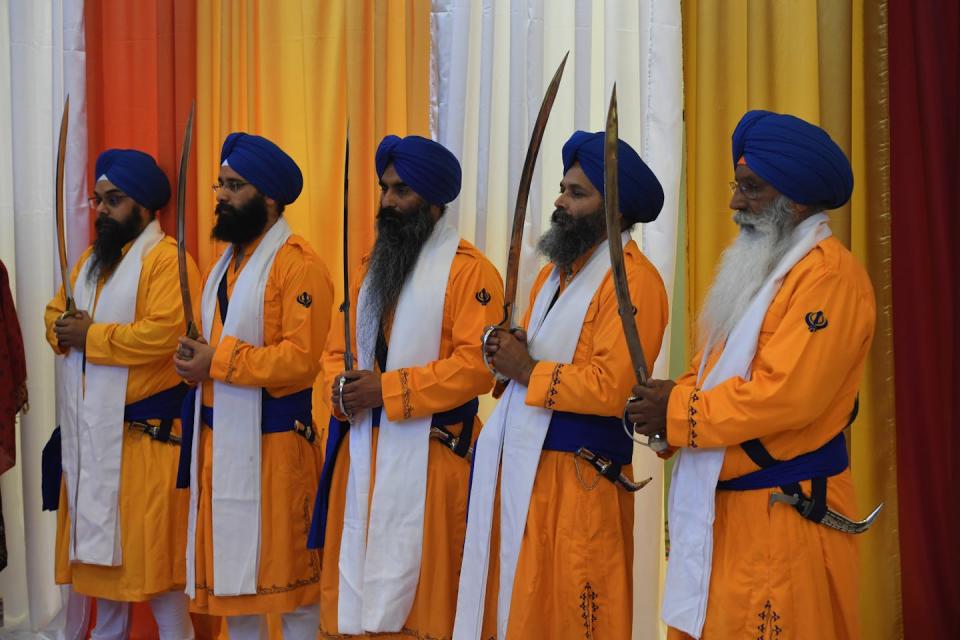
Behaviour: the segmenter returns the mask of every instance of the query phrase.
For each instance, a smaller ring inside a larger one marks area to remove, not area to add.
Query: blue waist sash
[[[306,427],[312,426],[312,386],[300,391],[281,397],[274,397],[262,390],[261,430],[262,434],[278,433],[295,430],[297,420]],[[176,488],[190,488],[190,470],[192,454],[192,443],[195,429],[194,420],[194,411],[197,386],[187,394],[182,405],[182,438]],[[213,408],[202,404],[200,413],[202,423],[213,429],[214,421]]]
[[[157,393],[125,406],[123,418],[125,422],[145,422],[149,420],[171,421],[180,416],[181,403],[188,392],[188,386],[182,383],[176,386]],[[48,511],[58,510],[62,471],[61,430],[58,425],[42,450],[41,465],[41,479],[42,509]]]
[[[601,416],[558,411],[554,411],[543,445],[543,450],[575,453],[581,447],[585,447],[594,453],[609,459],[616,464],[623,465],[632,464],[633,443],[624,430],[622,420],[618,417]]]
[[[315,549],[324,548],[326,525],[329,502],[329,493],[332,482],[332,475],[338,451],[350,427],[350,421],[342,421],[331,415],[329,426],[324,460],[314,508],[311,527],[308,538],[308,548]],[[464,425],[471,424],[478,412],[479,402],[476,397],[466,403],[448,411],[434,414],[431,420],[431,426],[442,427],[459,423]],[[372,425],[379,428],[382,408],[378,407],[372,410]]]
[[[822,447],[786,461],[777,461],[773,464],[734,479],[718,482],[717,490],[744,491],[779,487],[817,478],[825,478],[839,474],[848,467],[848,458],[844,435],[842,431]]]

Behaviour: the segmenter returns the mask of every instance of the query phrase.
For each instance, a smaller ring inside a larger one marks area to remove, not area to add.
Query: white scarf
[[[213,439],[212,456],[212,491],[213,589],[217,597],[256,594],[259,559],[261,511],[261,430],[262,388],[235,385],[213,380],[214,398],[214,420],[223,434]],[[221,335],[232,336],[255,347],[263,347],[264,292],[276,254],[292,233],[282,216],[267,232],[238,276],[233,290]],[[201,425],[200,416],[202,392],[196,394],[190,477],[190,505],[186,562],[186,593],[195,598],[195,542],[198,501],[198,466]],[[234,246],[230,245],[212,270],[204,286],[202,300],[202,324],[204,338],[209,341],[216,311],[218,286],[234,257]]]
[[[57,358],[58,413],[62,442],[62,462],[72,530],[70,534],[70,559],[81,563],[117,567],[122,564],[118,509],[125,401],[129,367],[87,363],[84,376],[84,355],[79,349],[72,349],[68,355]],[[75,282],[75,299],[79,310],[88,310],[95,322],[128,324],[134,321],[139,283],[144,257],[164,236],[159,224],[155,219],[145,227],[104,284],[98,300],[96,296],[97,280],[91,280],[92,255],[85,261]]]
[[[422,549],[428,451],[431,416],[393,422],[381,411],[376,462],[376,482],[368,515],[372,437],[372,413],[367,409],[354,417],[350,431],[350,464],[339,561],[338,631],[343,634],[399,631],[409,615],[419,579]],[[388,349],[387,370],[423,366],[439,357],[445,295],[451,267],[459,242],[459,232],[445,224],[438,224],[422,248],[416,264],[404,285],[396,306]],[[370,314],[366,280],[358,296],[357,315],[357,346],[360,369],[372,370],[377,323],[362,321]]]
[[[506,389],[480,435],[475,451],[468,520],[460,578],[457,609],[453,636],[455,640],[479,640],[481,632],[490,559],[491,530],[498,475],[500,482],[500,541],[497,638],[506,638],[517,561],[526,524],[530,499],[544,441],[554,410],[526,405],[527,387],[514,380]],[[559,288],[561,276],[555,268],[538,293],[531,315],[528,330],[529,352],[534,359],[560,363],[572,363],[587,309],[610,268],[609,247],[604,242],[559,297],[551,311],[549,306]],[[621,238],[623,245],[631,238],[626,231]]]
[[[727,448],[696,449],[682,448],[677,456],[672,475],[668,506],[671,549],[667,570],[662,617],[665,623],[696,638],[700,637],[705,620],[712,562],[716,486]],[[703,374],[712,345],[704,349],[699,372],[700,387],[704,392],[735,376],[749,380],[761,326],[771,303],[791,269],[823,240],[831,236],[828,216],[822,213],[807,218],[793,230],[793,245],[763,284],[729,335],[718,360],[704,381]]]

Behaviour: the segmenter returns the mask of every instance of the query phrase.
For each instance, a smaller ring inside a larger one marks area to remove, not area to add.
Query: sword
[[[521,174],[515,207],[505,282],[503,318],[499,324],[486,327],[482,337],[482,352],[484,361],[487,367],[501,384],[507,383],[507,379],[498,374],[487,356],[485,347],[489,338],[499,329],[512,330],[523,230],[534,169],[547,122],[557,94],[569,52],[567,52],[556,71],[545,93],[533,130]]]
[[[61,277],[66,303],[64,312],[60,318],[72,316],[77,310],[73,296],[67,259],[64,199],[64,171],[69,114],[69,95],[66,96],[60,126],[55,181],[56,186],[55,203],[55,218]]]
[[[635,308],[632,304],[625,270],[620,225],[616,216],[619,211],[618,158],[618,115],[616,93],[616,85],[614,85],[608,112],[605,138],[604,179],[604,202],[608,243],[613,277],[618,305],[618,311],[636,379],[639,385],[644,385],[649,377],[641,342],[634,318]],[[646,442],[636,439],[624,413],[623,423],[625,431],[634,441],[649,446],[654,452],[664,451],[667,447],[666,440],[658,435],[650,436]]]
[[[435,426],[431,426],[430,434],[430,438],[435,439],[455,453],[457,453],[457,448],[460,440],[460,436],[455,436],[444,428]],[[470,446],[462,457],[469,463],[472,459],[474,451],[474,447]]]
[[[349,153],[349,121],[347,125],[344,164],[343,218],[343,284],[344,298],[339,310],[343,313],[344,323],[344,371],[353,371],[353,356],[351,346],[350,306],[348,243],[348,193]],[[341,375],[339,379],[339,403],[341,413],[349,418],[350,414],[346,410],[343,404],[343,393],[347,378]]]
[[[583,459],[589,463],[602,475],[629,492],[635,492],[640,490],[652,481],[652,477],[639,482],[635,482],[621,472],[619,472],[619,467],[614,467],[613,462],[609,459],[599,455],[584,447],[580,447],[575,453],[576,457]]]
[[[862,521],[854,521],[828,508],[820,523],[829,528],[849,534],[859,534],[868,530],[884,507],[882,502],[875,510]],[[775,503],[780,502],[793,506],[806,518],[814,507],[814,502],[808,498],[795,494],[791,495],[775,492],[770,495],[769,504],[772,508]]]
[[[200,334],[195,323],[189,284],[186,255],[185,212],[189,156],[191,145],[195,106],[195,101],[191,106],[185,128],[179,167],[176,209],[177,213],[177,233],[178,265],[180,289],[186,328],[186,336],[193,340],[197,340]]]

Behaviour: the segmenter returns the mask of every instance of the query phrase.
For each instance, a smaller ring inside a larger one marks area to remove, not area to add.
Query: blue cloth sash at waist
[[[350,421],[342,421],[331,415],[328,432],[324,462],[319,483],[308,540],[308,548],[315,549],[323,548],[325,541],[326,525],[329,500],[329,493],[332,482],[332,475],[338,451],[350,427]],[[474,398],[466,403],[448,411],[434,414],[431,420],[431,426],[441,427],[461,423],[472,422],[477,414],[479,406],[478,398]],[[372,409],[372,425],[379,428],[382,407]]]
[[[718,482],[717,490],[745,491],[778,487],[816,478],[825,478],[839,474],[847,468],[849,463],[844,435],[842,432],[818,449],[772,465],[733,479]]]
[[[173,420],[180,416],[181,406],[184,398],[188,393],[189,387],[182,383],[125,406],[124,415],[124,422],[145,422],[149,420]],[[58,425],[43,449],[41,459],[41,481],[42,509],[48,511],[58,510],[62,471],[61,433]]]
[[[620,417],[601,416],[558,411],[554,411],[543,445],[543,450],[575,453],[581,446],[620,465],[632,464],[633,440],[627,436]]]
[[[297,421],[306,426],[312,426],[312,386],[300,391],[281,397],[273,397],[262,389],[261,430],[263,434],[279,433],[294,430]],[[182,405],[182,438],[176,488],[190,488],[190,470],[192,454],[192,443],[195,431],[194,418],[194,411],[197,386],[186,395]],[[201,405],[201,422],[212,429],[215,421],[212,407]]]

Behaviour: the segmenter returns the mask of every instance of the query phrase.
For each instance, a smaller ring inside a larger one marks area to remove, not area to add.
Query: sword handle
[[[665,438],[660,434],[656,434],[647,437],[646,441],[638,439],[634,431],[634,424],[628,420],[626,409],[624,409],[622,420],[623,427],[628,436],[635,442],[648,447],[656,453],[660,453],[668,449],[669,445]],[[635,396],[629,396],[627,403],[633,402],[640,399]]]
[[[485,328],[481,341],[481,351],[484,363],[490,372],[493,373],[496,380],[496,383],[504,386],[509,382],[509,378],[507,378],[498,373],[489,359],[487,355],[486,347],[489,339],[502,326],[498,325],[491,325]]]

